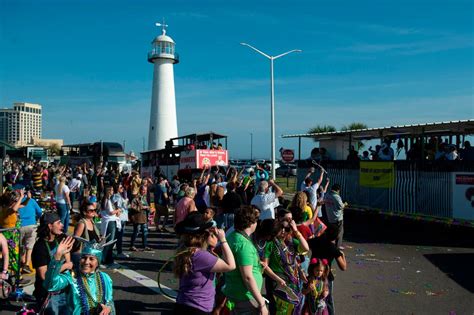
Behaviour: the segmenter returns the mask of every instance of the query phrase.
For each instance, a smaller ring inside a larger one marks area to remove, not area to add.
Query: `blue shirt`
[[[167,200],[165,200],[164,195],[165,194],[167,193],[167,189],[165,185],[161,184],[156,184],[154,194],[154,203],[157,204],[164,206],[168,205],[167,204]]]
[[[31,198],[26,206],[23,207],[19,209],[19,213],[21,221],[21,227],[35,225],[37,224],[37,220],[41,217],[42,213],[42,209],[40,208],[38,204],[35,200]],[[25,198],[22,200],[24,201],[27,199]]]

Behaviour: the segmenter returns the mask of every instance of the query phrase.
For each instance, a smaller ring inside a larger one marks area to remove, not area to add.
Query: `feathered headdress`
[[[81,254],[81,256],[87,255],[91,255],[95,256],[98,259],[99,265],[102,259],[102,254],[104,247],[105,247],[112,244],[116,242],[116,240],[108,241],[107,243],[107,239],[108,239],[110,235],[109,235],[105,237],[99,242],[87,240],[81,237],[75,236],[71,236],[76,240],[82,242],[84,245]]]

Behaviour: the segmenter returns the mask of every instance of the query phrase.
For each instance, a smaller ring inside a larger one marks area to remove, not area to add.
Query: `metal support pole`
[[[270,58],[271,66],[271,120],[271,175],[272,179],[276,180],[275,161],[275,127],[274,106],[274,70],[273,63],[274,57]]]
[[[0,158],[0,195],[3,194],[3,175],[4,177],[3,170],[3,159]],[[6,147],[5,150],[6,152]]]
[[[298,161],[302,160],[301,159],[301,137],[298,137]]]
[[[250,141],[251,139],[250,144],[250,160],[253,161],[253,133],[250,133]]]

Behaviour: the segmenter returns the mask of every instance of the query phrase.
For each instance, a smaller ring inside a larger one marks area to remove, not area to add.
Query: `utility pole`
[[[250,160],[253,161],[253,133],[250,133]]]

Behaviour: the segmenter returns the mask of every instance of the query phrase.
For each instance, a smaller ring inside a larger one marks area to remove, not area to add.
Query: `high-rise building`
[[[13,108],[0,109],[0,140],[7,142],[15,146],[22,146],[34,143],[34,139],[40,139],[42,135],[42,106],[38,104],[24,103],[14,103]]]

